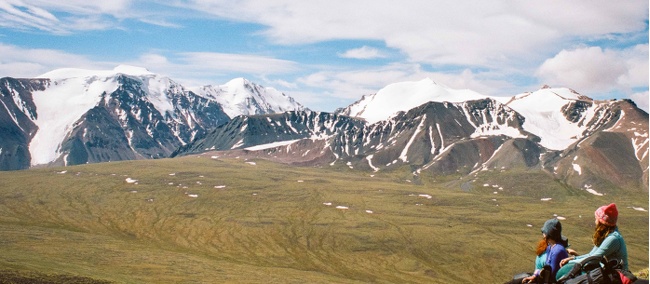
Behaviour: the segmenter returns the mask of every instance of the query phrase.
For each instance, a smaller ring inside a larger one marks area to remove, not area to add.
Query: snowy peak
[[[235,78],[231,80],[222,86],[233,88],[235,89],[248,86],[252,86],[256,84],[254,84],[248,80],[242,77],[238,77],[240,78]]]
[[[533,134],[541,139],[540,145],[553,150],[562,150],[586,136],[596,123],[599,119],[598,104],[590,98],[568,88],[553,88],[546,85],[536,91],[519,94],[512,97],[491,97],[469,90],[461,90],[453,89],[437,83],[430,79],[426,79],[419,81],[405,82],[390,84],[372,95],[364,96],[358,101],[336,113],[361,118],[372,124],[393,117],[398,113],[410,110],[428,102],[445,102],[456,103],[487,99],[499,101],[525,118],[523,129],[527,132]]]
[[[263,114],[280,113],[288,111],[297,111],[306,110],[306,108],[287,95],[271,87],[264,87],[251,82],[244,78],[235,78],[225,84],[217,86],[208,85],[193,89],[192,91],[201,96],[215,100],[221,105],[228,116],[232,118],[241,115],[256,115]]]
[[[350,116],[362,118],[371,123],[387,119],[392,116],[401,111],[407,111],[430,101],[437,102],[460,102],[487,98],[488,97],[470,90],[461,90],[453,89],[439,84],[428,78],[420,81],[415,81],[403,82],[391,84],[378,91],[376,94],[365,96],[360,100],[341,110],[338,113]]]
[[[127,76],[140,82],[145,95],[148,96],[159,112],[164,113],[173,109],[171,93],[185,93],[186,89],[169,78],[151,72],[145,68],[127,65],[120,65],[110,70],[93,70],[74,68],[67,68],[57,69],[38,76],[38,78],[44,78],[56,81],[56,85],[66,85],[79,90],[71,90],[65,94],[79,94],[81,90],[87,90],[84,97],[91,96],[98,98],[103,92],[111,93],[118,87],[119,76]],[[225,113],[231,118],[241,115],[252,115],[276,113],[307,109],[292,98],[273,88],[260,86],[244,78],[235,78],[222,85],[215,86],[209,85],[193,89],[193,93],[221,105]]]
[[[584,101],[594,101],[587,96],[582,95],[574,90],[567,88],[552,88],[545,84],[541,89],[533,92],[528,92],[516,95],[511,98],[509,104],[514,101],[524,101],[523,105],[528,105],[533,108],[543,107],[546,109],[552,109],[565,104],[570,101],[575,101],[579,100]],[[538,104],[543,102],[543,105]]]
[[[129,65],[119,65],[112,70],[118,73],[129,75],[138,76],[153,75],[155,74],[151,72],[147,69],[142,67],[133,66]]]

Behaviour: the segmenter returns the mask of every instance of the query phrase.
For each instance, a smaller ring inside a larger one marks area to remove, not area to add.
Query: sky
[[[189,87],[224,84],[233,78],[242,77],[261,85],[278,89],[312,110],[330,112],[350,104],[392,83],[429,79],[454,89],[469,89],[490,96],[511,96],[540,89],[544,85],[569,88],[595,99],[631,99],[641,108],[648,112],[649,53],[647,0],[550,0],[542,1],[498,0],[402,0],[87,0],[0,0],[0,77],[31,78],[58,68],[78,68],[108,70],[122,64],[144,67]]]

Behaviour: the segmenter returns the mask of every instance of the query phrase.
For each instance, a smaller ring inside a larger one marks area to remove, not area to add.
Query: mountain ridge
[[[1,79],[1,97],[4,107],[0,111],[2,126],[0,134],[0,170],[13,170],[46,165],[69,165],[120,160],[162,158],[166,157],[179,147],[203,135],[209,130],[231,119],[218,101],[198,95],[167,77],[153,73],[144,68],[125,65],[120,65],[111,70],[90,70],[75,68],[65,68],[50,71],[35,78],[18,79],[7,77]],[[269,113],[277,109],[272,103],[256,104],[260,97],[253,94],[239,93],[240,97],[250,96],[251,105],[265,106],[254,112]],[[251,89],[265,89],[248,82]],[[294,102],[292,98],[282,94],[283,98],[287,101]]]
[[[316,135],[317,131],[312,129],[305,135],[293,135],[303,124],[311,125],[310,119],[316,119],[301,111],[284,113],[288,117],[305,117],[302,121],[273,118],[278,115],[243,117],[242,121],[257,121],[256,126],[227,124],[173,154],[177,156],[216,151],[215,155],[262,158],[293,164],[315,166],[342,164],[354,168],[377,171],[410,166],[414,174],[449,175],[458,174],[469,177],[481,171],[522,169],[542,171],[574,187],[598,194],[608,187],[647,188],[648,170],[647,151],[647,131],[642,133],[643,120],[648,115],[628,101],[613,101],[598,104],[593,113],[585,114],[582,104],[568,104],[566,108],[557,112],[563,116],[584,123],[583,132],[565,149],[557,150],[544,147],[541,137],[525,129],[526,118],[511,108],[493,99],[485,99],[458,103],[440,102],[429,102],[406,112],[399,112],[388,119],[371,124],[363,119],[340,115],[331,115],[329,124],[344,123],[355,126],[328,135]],[[639,123],[638,128],[631,131],[621,125],[634,124]],[[630,120],[630,115],[625,115],[626,111],[639,116]],[[259,137],[275,137],[269,140],[259,140]],[[284,141],[288,143],[271,145],[275,141]],[[280,133],[293,134],[288,136],[273,136]],[[598,160],[591,161],[591,155],[597,155]],[[634,145],[628,142],[633,138],[637,139]],[[617,145],[609,150],[606,145]]]
[[[216,86],[212,85],[207,85],[190,89],[195,93],[206,98],[213,99],[222,105],[226,113],[231,118],[241,115],[252,115],[283,112],[293,110],[306,110],[306,108],[292,98],[274,88],[268,87],[263,87],[248,80],[240,77],[231,80],[225,84]]]
[[[648,171],[648,114],[629,100],[597,101],[568,88],[543,87],[538,90],[507,97],[490,97],[468,90],[457,90],[438,84],[430,79],[390,84],[373,95],[366,95],[356,102],[333,113],[312,111],[277,89],[263,87],[243,78],[235,78],[224,84],[188,89],[168,78],[135,66],[119,66],[111,70],[58,69],[44,74],[46,78],[24,79],[2,78],[2,98],[5,112],[0,111],[3,129],[0,162],[4,169],[19,169],[42,164],[67,165],[122,160],[162,158],[214,151],[237,153],[242,156],[263,157],[301,165],[329,165],[342,164],[349,167],[377,171],[409,166],[415,174],[471,175],[480,171],[500,169],[522,169],[543,171],[574,187],[595,192],[609,185],[647,189]]]

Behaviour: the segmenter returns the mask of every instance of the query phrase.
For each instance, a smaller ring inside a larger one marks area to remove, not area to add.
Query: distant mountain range
[[[208,152],[221,156],[257,157],[301,165],[344,165],[352,168],[378,171],[408,166],[414,174],[455,175],[465,176],[491,170],[522,170],[543,171],[572,186],[597,194],[605,187],[648,188],[648,114],[629,100],[597,101],[569,89],[544,87],[539,90],[510,97],[490,97],[468,90],[455,90],[426,79],[418,82],[402,82],[389,85],[379,91],[333,113],[317,112],[306,109],[292,98],[272,88],[265,88],[239,77],[223,85],[187,89],[172,80],[133,66],[120,66],[110,71],[93,71],[74,69],[55,70],[33,79],[0,78],[0,139],[0,170],[11,170],[43,165],[68,165],[123,160],[160,158]]]
[[[295,111],[269,115],[238,117],[210,132],[206,136],[180,148],[173,156],[216,151],[215,155],[248,158],[262,158],[300,165],[333,165],[338,163],[352,168],[378,171],[406,166],[410,167],[415,175],[426,173],[437,175],[470,175],[489,170],[536,170],[543,171],[572,186],[599,195],[607,187],[648,188],[648,114],[628,100],[595,101],[568,88],[550,88],[546,86],[539,90],[510,97],[488,97],[469,90],[454,90],[427,79],[419,82],[405,82],[393,84],[334,113]]]
[[[131,66],[119,66],[114,69],[101,71],[76,69],[59,69],[31,79],[0,78],[0,101],[4,106],[0,111],[0,170],[26,169],[31,166],[50,165],[69,165],[124,160],[162,158],[167,157],[175,150],[238,115],[262,114],[293,110],[304,110],[302,106],[289,97],[272,88],[264,88],[242,79],[235,79],[223,86],[205,86],[195,91],[189,90],[169,78],[154,74],[145,69]]]

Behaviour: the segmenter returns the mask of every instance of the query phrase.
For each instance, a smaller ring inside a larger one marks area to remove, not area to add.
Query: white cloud
[[[417,64],[391,64],[386,66],[374,68],[342,71],[333,69],[315,72],[297,79],[300,89],[312,91],[298,94],[292,92],[287,94],[294,96],[306,105],[315,110],[332,111],[339,107],[344,107],[357,100],[363,95],[373,94],[382,88],[392,83],[407,81],[417,81],[429,78],[440,84],[456,89],[470,89],[486,95],[513,95],[515,87],[504,79],[494,79],[494,74],[488,73],[475,73],[467,69],[454,72],[432,72],[424,70]],[[331,98],[329,104],[324,103],[312,97],[314,93]],[[313,105],[319,105],[316,109]]]
[[[6,0],[11,4],[17,6],[24,6],[39,7],[42,9],[64,12],[72,14],[109,14],[114,15],[120,13],[122,13],[131,8],[133,0],[113,0],[109,1],[103,0],[70,0],[62,1],[40,0]]]
[[[606,0],[578,1],[549,0],[542,5],[538,3],[523,1],[508,1],[508,9],[513,13],[529,19],[538,26],[546,26],[564,36],[598,36],[616,33],[626,33],[644,30],[646,26],[645,21],[647,19],[648,1],[635,1],[615,2]]]
[[[142,21],[141,22],[157,26],[172,28],[181,28],[182,26],[178,24],[164,20],[165,19],[156,19],[142,18],[138,20]]]
[[[649,108],[649,91],[644,91],[646,92],[640,92],[630,95],[630,98],[636,103],[638,107],[648,112]]]
[[[587,47],[568,51],[564,49],[554,57],[547,60],[541,65],[537,73],[540,78],[546,83],[550,85],[558,85],[567,86],[584,91],[590,91],[604,88],[615,84],[618,78],[624,74],[626,70],[624,62],[619,61],[617,56],[614,52],[602,50],[600,47]]]
[[[633,87],[640,86],[648,86],[649,72],[649,44],[639,44],[632,48],[620,51],[620,59],[625,60],[625,64],[627,68],[627,72],[617,79],[620,85]]]
[[[571,50],[563,50],[552,58],[546,60],[539,68],[536,74],[544,83],[551,85],[570,87],[583,92],[596,92],[603,93],[618,89],[623,91],[635,88],[648,86],[648,44],[642,44],[629,49],[621,50],[603,49],[599,47],[584,47]]]
[[[197,69],[231,72],[240,72],[258,74],[275,74],[288,72],[298,69],[297,63],[291,61],[273,58],[264,56],[241,54],[206,52],[186,52],[180,54],[179,62],[185,65],[190,65]]]
[[[98,62],[94,62],[85,57],[64,52],[58,50],[46,49],[32,49],[19,47],[0,43],[0,54],[2,54],[2,58],[0,58],[0,77],[35,77],[54,69],[66,67],[83,68],[94,69],[107,67],[114,68],[109,64]]]
[[[263,30],[253,36],[256,53],[270,43],[259,38],[260,33],[273,43],[288,46],[278,54],[288,54],[306,44],[342,40],[360,41],[362,47],[345,51],[338,55],[345,58],[368,59],[388,57],[387,52],[396,51],[407,60],[385,66],[353,70],[349,67],[321,66],[303,66],[296,62],[263,55],[214,52],[157,51],[146,54],[133,54],[133,62],[124,62],[144,67],[184,83],[200,84],[221,83],[233,74],[257,76],[277,86],[300,90],[300,94],[316,103],[326,99],[314,99],[315,94],[339,102],[354,100],[394,82],[420,80],[427,77],[453,88],[467,88],[490,95],[514,94],[537,78],[549,84],[571,87],[583,93],[608,91],[619,89],[630,95],[648,85],[648,44],[622,50],[593,47],[576,47],[576,43],[588,40],[592,42],[607,41],[611,46],[633,38],[647,40],[648,1],[579,0],[575,1],[549,0],[540,6],[538,2],[503,0],[488,1],[476,0],[454,1],[433,0],[387,1],[361,0],[302,1],[288,0],[177,0],[173,1],[93,0],[0,0],[0,27],[45,31],[58,34],[100,29],[123,28],[134,20],[160,26],[181,29],[188,18],[204,20],[208,17],[262,25]],[[49,49],[30,49],[0,44],[0,73],[9,76],[33,76],[61,67],[109,69],[120,63],[93,62],[87,57]],[[366,40],[382,43],[387,47],[384,51],[364,45]],[[455,71],[431,72],[421,66],[449,67]],[[318,69],[297,78],[281,76]],[[332,59],[315,53],[322,65]]]
[[[72,0],[60,1],[38,0],[4,0],[0,2],[0,27],[6,27],[26,30],[33,29],[40,30],[56,34],[69,34],[75,31],[111,29],[118,27],[118,19],[129,18],[138,18],[131,8],[132,0]]]
[[[280,76],[300,69],[296,62],[257,55],[204,52],[183,52],[179,53],[160,51],[152,51],[145,54],[140,55],[138,59],[128,62],[126,64],[145,67],[155,73],[167,76],[187,87],[191,87],[212,84],[222,84],[237,76],[244,76],[251,80],[260,80],[284,88],[296,87],[295,83],[277,79],[269,80],[266,75]]]
[[[364,46],[359,48],[347,50],[347,51],[341,54],[339,54],[339,57],[345,58],[358,59],[369,59],[382,58],[386,57],[382,52],[375,48]]]
[[[242,74],[247,74],[261,78],[269,74],[276,75],[297,70],[299,66],[295,62],[269,57],[254,55],[200,52],[171,53],[167,56],[160,52],[151,52],[143,54],[133,60],[126,62],[106,62],[94,61],[87,57],[73,54],[58,50],[48,49],[33,49],[4,44],[0,43],[0,77],[35,77],[55,69],[67,67],[100,70],[109,70],[122,63],[144,67],[151,71],[171,78],[189,86],[223,83],[232,78],[229,74],[237,73]],[[279,85],[290,86],[291,82],[281,81],[276,81]],[[216,77],[224,81],[214,82]]]
[[[35,6],[27,5],[18,0],[12,0],[10,1],[6,1],[0,2],[0,22],[0,26],[4,27],[19,28],[33,28],[50,31],[51,32],[60,32],[62,31],[55,27],[58,20],[55,16],[45,10]]]
[[[648,1],[629,1],[622,3],[606,0],[582,1],[567,1],[553,0],[545,2],[543,6],[531,1],[448,1],[416,0],[399,2],[364,0],[299,1],[287,0],[269,0],[265,1],[245,0],[235,2],[194,0],[183,2],[183,6],[231,20],[258,23],[267,26],[264,34],[274,42],[287,45],[345,39],[366,39],[384,41],[388,47],[400,50],[415,62],[435,64],[452,64],[493,67],[506,62],[512,63],[524,59],[541,61],[546,55],[556,52],[558,46],[574,38],[603,38],[611,34],[645,32],[648,7]]]
[[[270,84],[274,86],[278,86],[282,89],[292,89],[294,90],[298,88],[298,85],[295,83],[290,82],[280,79],[275,80],[271,80],[263,76],[262,78],[265,83],[266,84]]]
[[[165,56],[155,53],[148,53],[140,56],[138,61],[142,66],[146,66],[148,68],[153,68],[153,67],[157,68],[164,67],[170,64],[169,60]]]

